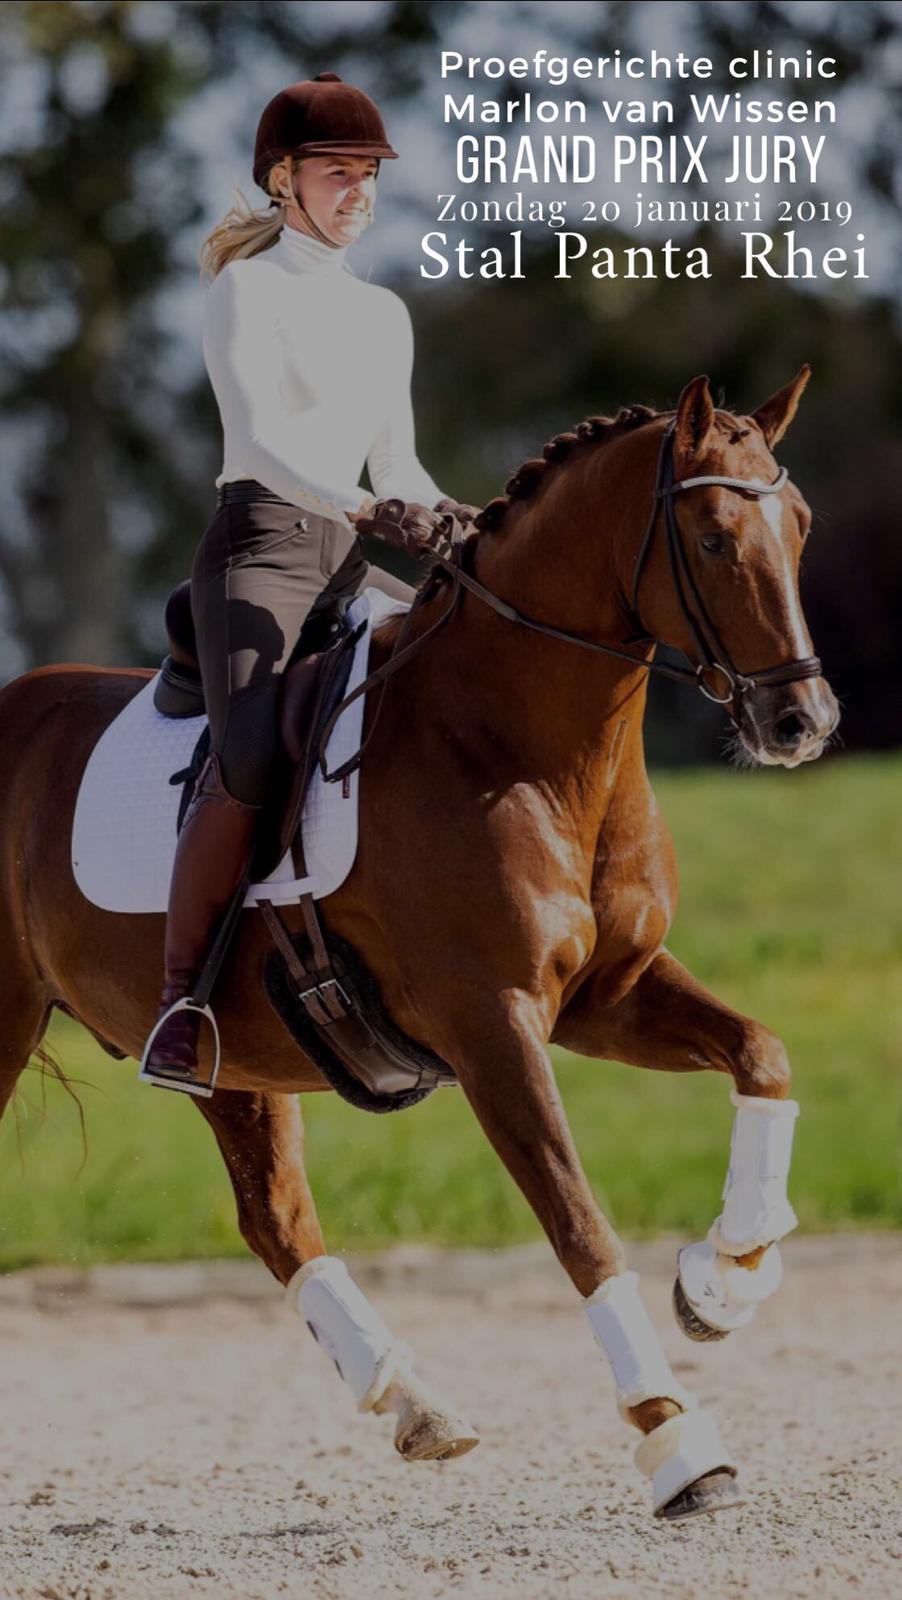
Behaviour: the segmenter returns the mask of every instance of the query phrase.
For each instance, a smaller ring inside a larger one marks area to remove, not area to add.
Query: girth
[[[435,1054],[400,1032],[384,1010],[375,982],[351,947],[331,937],[327,945],[313,896],[305,895],[301,900],[305,934],[292,937],[272,902],[260,901],[259,906],[276,948],[266,963],[263,982],[270,1002],[298,1043],[338,1094],[359,1108],[378,1113],[404,1109],[422,1100],[438,1086],[457,1082],[452,1069]]]

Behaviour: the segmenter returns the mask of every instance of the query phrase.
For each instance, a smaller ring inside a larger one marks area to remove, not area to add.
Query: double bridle
[[[459,543],[450,556],[432,555],[438,582],[451,581],[451,600],[431,627],[408,642],[410,626],[423,601],[435,595],[435,583],[427,581],[412,604],[388,660],[365,679],[334,711],[320,737],[319,761],[325,781],[339,781],[357,767],[374,730],[382,697],[364,742],[351,760],[328,772],[324,755],[333,726],[352,702],[389,678],[451,620],[464,590],[471,592],[505,619],[540,634],[675,680],[696,685],[708,699],[728,707],[735,722],[737,702],[749,691],[762,686],[778,686],[821,676],[822,664],[814,655],[746,673],[739,672],[703,601],[689,563],[676,515],[675,496],[695,488],[717,486],[756,496],[779,493],[789,479],[784,467],[774,482],[717,475],[693,477],[675,481],[673,455],[675,422],[665,429],[658,458],[651,513],[634,568],[630,609],[642,629],[637,606],[639,588],[663,505],[668,554],[675,590],[701,659],[696,668],[643,659],[626,650],[589,639],[529,617],[485,587],[469,569],[473,551],[473,541]],[[704,680],[707,673],[719,673],[728,692],[718,696]],[[654,636],[642,630],[624,642],[654,641]],[[396,503],[397,516],[404,512],[403,502]]]

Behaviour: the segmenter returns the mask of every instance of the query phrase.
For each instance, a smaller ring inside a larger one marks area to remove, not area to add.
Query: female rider
[[[218,509],[195,554],[190,594],[211,735],[210,751],[179,834],[168,904],[165,943],[165,981],[158,1020],[145,1055],[144,1072],[176,1088],[198,1087],[198,1010],[171,1009],[190,996],[220,919],[252,860],[256,821],[277,754],[279,686],[303,622],[314,607],[359,590],[369,572],[354,533],[375,531],[412,551],[436,540],[448,510],[466,523],[476,512],[446,499],[416,458],[409,387],[413,354],[410,317],[397,295],[353,276],[345,252],[371,222],[380,161],[394,158],[378,108],[363,92],[326,73],[282,90],[263,111],[255,142],[254,179],[271,198],[268,213],[236,206],[207,239],[200,260],[211,285],[205,300],[203,345],[224,431],[224,464],[218,483]],[[365,459],[376,496],[409,502],[403,520],[391,528],[392,509],[364,495],[357,482]]]

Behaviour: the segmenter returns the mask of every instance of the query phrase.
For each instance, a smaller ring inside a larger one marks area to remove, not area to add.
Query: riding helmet
[[[359,89],[343,82],[336,73],[325,72],[310,80],[303,80],[289,86],[274,97],[264,109],[257,129],[253,171],[254,181],[266,191],[266,177],[273,165],[287,155],[347,154],[397,160],[397,154],[390,145],[380,112],[372,99]]]

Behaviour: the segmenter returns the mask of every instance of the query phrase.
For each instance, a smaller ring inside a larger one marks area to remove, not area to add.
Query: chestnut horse
[[[741,1166],[748,1156],[770,1186],[751,1224],[730,1225],[729,1199],[704,1267],[713,1285],[694,1292],[688,1272],[677,1305],[687,1333],[720,1337],[775,1285],[774,1243],[795,1221],[785,1199],[786,1120],[757,1113],[788,1110],[789,1064],[779,1038],[711,995],[664,947],[678,892],[673,845],[646,776],[641,727],[656,640],[678,648],[693,662],[700,687],[725,704],[748,760],[791,767],[819,756],[837,721],[837,706],[815,660],[798,598],[797,569],[811,514],[770,453],[794,416],[808,369],[747,417],[715,409],[706,377],[693,380],[668,415],[636,407],[554,439],[482,514],[468,569],[483,587],[536,622],[605,647],[594,651],[513,623],[476,594],[464,591],[452,620],[391,683],[361,771],[359,853],[347,882],[321,904],[326,924],[362,956],[396,1025],[450,1063],[487,1137],[534,1209],[612,1365],[622,1413],[644,1436],[637,1453],[659,1514],[678,1517],[734,1501],[733,1467],[710,1419],[674,1379],[625,1265],[621,1244],[590,1192],[555,1084],[548,1045],[664,1071],[717,1070],[731,1080],[738,1111],[731,1168],[735,1204],[758,1180]],[[27,672],[0,692],[2,886],[0,890],[0,1111],[57,1007],[80,1020],[112,1053],[138,1058],[155,1015],[162,967],[163,917],[106,913],[84,899],[73,881],[69,847],[78,785],[94,743],[151,674],[62,664]],[[477,1437],[420,1384],[400,1347],[325,1247],[304,1168],[298,1094],[328,1087],[266,1001],[259,976],[270,945],[260,916],[246,910],[216,990],[223,1059],[216,1095],[195,1104],[214,1131],[234,1188],[242,1237],[291,1293],[363,1408],[398,1412],[397,1447],[411,1459],[462,1453]],[[386,660],[400,625],[390,618],[376,634],[374,660]],[[424,632],[447,601],[440,591],[413,621]],[[661,492],[659,467],[669,448],[672,489]],[[298,907],[283,912],[293,931],[302,927]],[[667,530],[676,509],[679,551]]]

